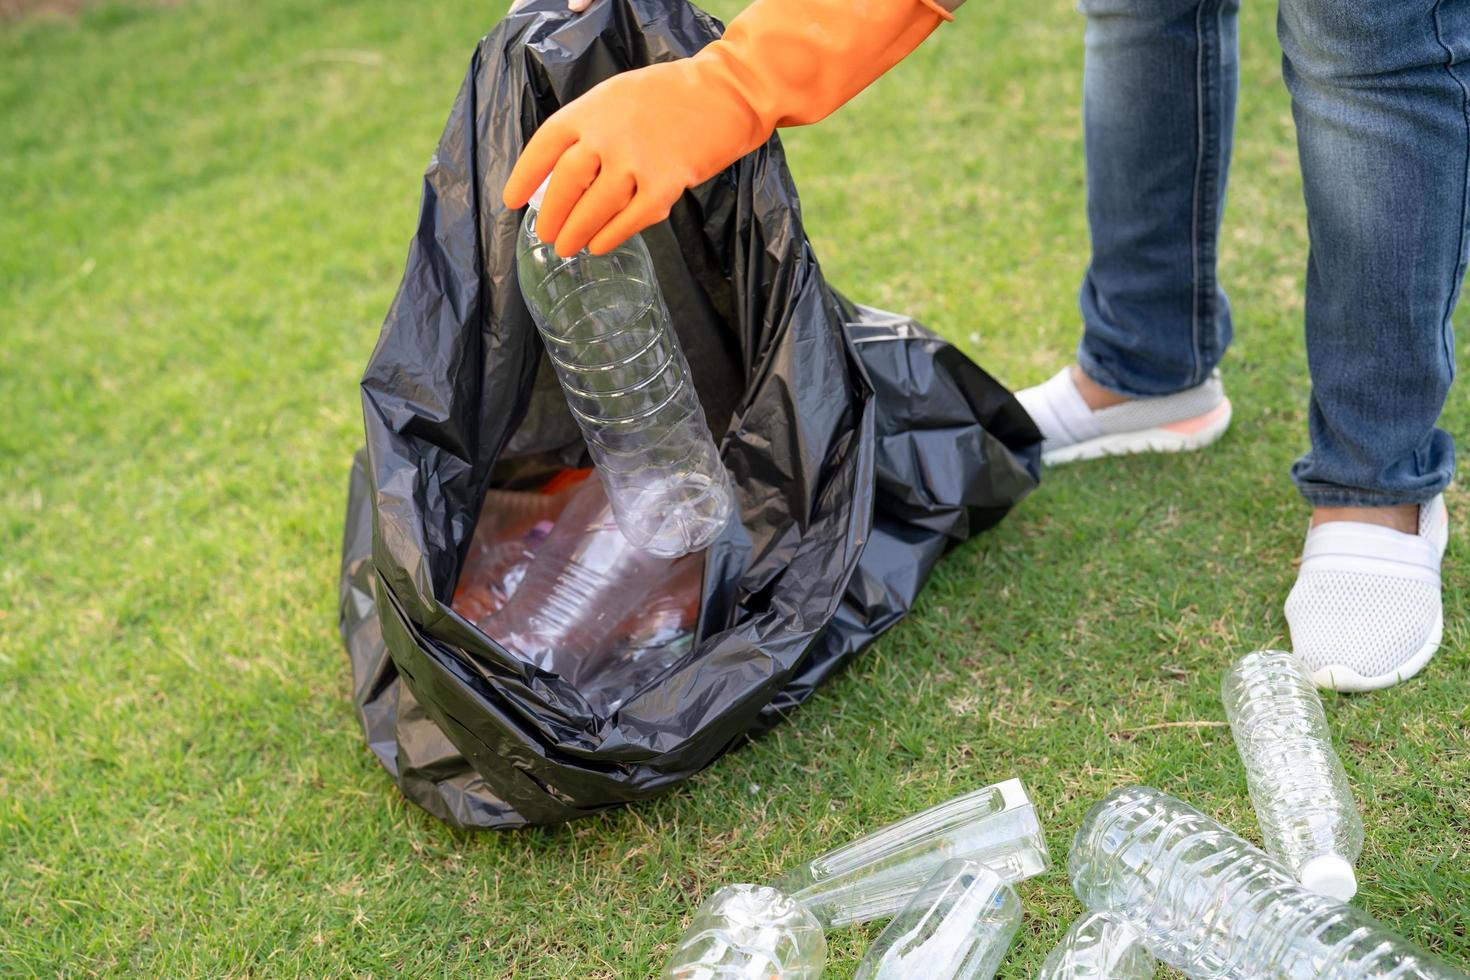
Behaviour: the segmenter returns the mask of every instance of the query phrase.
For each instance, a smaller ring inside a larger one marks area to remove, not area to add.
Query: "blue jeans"
[[[1465,273],[1470,170],[1470,0],[1280,0],[1278,27],[1297,131],[1310,234],[1304,331],[1312,383],[1309,423],[1311,450],[1294,464],[1292,475],[1306,500],[1317,507],[1425,503],[1443,489],[1454,475],[1454,442],[1437,425],[1454,373],[1451,313]],[[1237,0],[1080,0],[1087,19],[1084,106],[1092,259],[1079,296],[1085,329],[1078,356],[1082,370],[1104,387],[1132,396],[1164,395],[1199,384],[1219,362],[1232,337],[1231,308],[1216,279],[1216,250],[1230,157],[1237,83]]]

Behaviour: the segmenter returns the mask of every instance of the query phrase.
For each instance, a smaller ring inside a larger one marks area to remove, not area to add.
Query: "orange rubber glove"
[[[756,0],[729,24],[726,34],[689,58],[628,71],[605,80],[552,115],[529,140],[503,190],[506,207],[522,208],[550,173],[537,222],[538,234],[566,258],[584,247],[603,255],[643,229],[664,219],[685,189],[710,179],[739,158],[763,145],[775,128],[816,122],[838,108],[915,49],[950,13],[933,0]]]

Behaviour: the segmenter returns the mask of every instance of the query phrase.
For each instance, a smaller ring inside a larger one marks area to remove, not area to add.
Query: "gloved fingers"
[[[536,223],[537,236],[545,244],[556,240],[569,213],[596,179],[600,169],[599,156],[585,144],[579,143],[562,153],[553,170],[548,188],[540,205]]]
[[[555,250],[561,257],[570,257],[585,247],[594,235],[633,201],[637,185],[632,174],[625,171],[617,172],[603,169],[597,178],[574,205],[555,239]]]
[[[517,210],[525,205],[566,151],[577,142],[577,134],[574,127],[560,123],[556,114],[537,129],[523,149],[503,189],[502,198],[506,207]]]
[[[677,193],[671,197],[640,186],[633,200],[595,234],[587,245],[593,255],[603,255],[613,250],[635,234],[665,219],[668,215],[673,202],[677,199]]]

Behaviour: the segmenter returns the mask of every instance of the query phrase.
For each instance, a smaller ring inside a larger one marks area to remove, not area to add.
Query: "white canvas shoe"
[[[1448,517],[1442,495],[1420,507],[1418,534],[1408,534],[1377,525],[1358,522],[1331,522],[1312,528],[1307,535],[1298,577],[1285,605],[1294,651],[1318,686],[1348,693],[1385,688],[1414,676],[1430,661],[1440,645],[1443,629],[1440,569],[1448,538]]]
[[[1219,439],[1229,426],[1232,411],[1217,370],[1198,386],[1171,395],[1134,399],[1112,407],[1095,410],[1089,408],[1075,385],[1070,365],[1042,384],[1017,392],[1017,397],[1043,434],[1042,461],[1047,465],[1144,452],[1179,452],[1204,448]]]

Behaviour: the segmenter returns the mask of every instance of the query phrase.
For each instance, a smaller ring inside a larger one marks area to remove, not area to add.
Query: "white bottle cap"
[[[539,211],[550,180],[550,176],[548,176],[531,196],[528,202],[530,208]]]
[[[1344,858],[1334,853],[1328,853],[1310,859],[1301,867],[1299,878],[1304,886],[1323,895],[1345,902],[1352,898],[1357,890],[1357,882],[1352,864]]]

